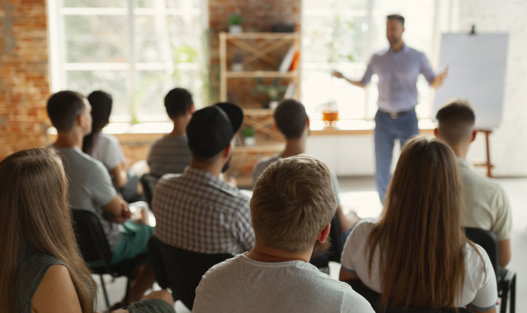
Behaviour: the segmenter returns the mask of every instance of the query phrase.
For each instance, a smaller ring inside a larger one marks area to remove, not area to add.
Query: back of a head
[[[91,112],[92,118],[92,133],[97,133],[101,132],[102,128],[108,124],[112,109],[113,100],[110,94],[100,90],[96,90],[89,94],[87,98],[92,108]]]
[[[174,88],[167,93],[164,99],[164,103],[167,114],[172,119],[186,115],[190,112],[193,105],[193,99],[191,93],[187,90],[183,88]]]
[[[93,300],[90,290],[90,284],[89,273],[78,251],[73,233],[69,209],[67,205],[67,182],[60,160],[52,150],[40,149],[30,149],[21,151],[10,155],[0,162],[0,204],[0,236],[4,241],[4,256],[0,266],[0,276],[4,278],[0,284],[0,305],[5,308],[5,304],[11,302],[5,296],[12,296],[11,291],[14,285],[12,269],[17,267],[19,248],[25,246],[55,257],[64,262],[70,271],[73,280],[78,289],[80,301],[84,308],[92,308]],[[82,280],[79,275],[86,275]],[[12,307],[12,303],[7,305]]]
[[[84,96],[77,92],[67,90],[57,92],[50,96],[47,102],[47,113],[53,125],[57,130],[59,132],[68,132],[72,130],[75,124],[76,119],[79,114],[82,114],[85,108],[85,100]]]
[[[424,137],[415,137],[407,142],[402,151],[389,188],[382,217],[373,229],[368,240],[370,263],[370,274],[373,255],[376,247],[380,247],[381,255],[380,264],[384,264],[382,274],[383,303],[391,305],[399,305],[403,304],[427,308],[436,308],[452,306],[461,289],[464,275],[464,260],[462,248],[466,241],[461,229],[460,215],[461,209],[461,183],[454,154],[448,146],[440,141],[428,139]]]
[[[469,142],[475,123],[475,116],[474,112],[468,103],[468,102],[461,100],[453,100],[446,104],[437,112],[436,117],[438,121],[438,133],[439,137],[453,147],[454,147],[464,142]]]
[[[314,246],[317,236],[330,221],[336,210],[336,204],[329,170],[323,162],[312,157],[300,155],[281,159],[270,165],[260,176],[256,183],[250,203],[252,223],[257,241],[261,241],[270,247],[293,253],[306,251]]]
[[[399,22],[404,26],[405,22],[405,18],[402,15],[398,14],[390,14],[389,16],[388,14],[386,18],[388,22],[390,20],[395,20]]]
[[[280,103],[276,109],[274,113],[274,119],[277,126],[281,133],[288,139],[297,139],[301,137],[305,130],[307,126],[308,116],[306,112],[305,107],[299,102],[295,100],[291,99],[287,99]]]

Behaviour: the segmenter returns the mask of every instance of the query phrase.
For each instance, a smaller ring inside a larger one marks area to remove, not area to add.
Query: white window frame
[[[139,62],[136,58],[135,37],[135,26],[134,19],[139,16],[151,15],[180,16],[189,15],[200,16],[201,30],[205,31],[208,26],[208,0],[188,0],[189,2],[200,1],[200,9],[192,7],[182,9],[168,8],[140,8],[134,7],[134,0],[126,0],[126,8],[100,7],[62,7],[63,0],[47,0],[49,49],[50,61],[50,88],[53,93],[63,89],[67,86],[66,77],[66,71],[91,71],[95,70],[118,71],[127,71],[128,80],[127,95],[129,101],[133,103],[134,93],[138,86],[137,77],[141,70],[163,70],[171,73],[175,67],[181,70],[197,70],[200,66],[199,62],[174,64],[169,57],[165,57],[163,62]],[[127,29],[126,33],[127,39],[126,58],[128,62],[67,62],[65,57],[66,45],[64,26],[64,16],[102,16],[106,15],[126,17]],[[127,117],[119,117],[114,121],[127,123],[132,122],[132,117],[129,113]],[[158,122],[167,122],[167,116]],[[199,51],[203,53],[208,56],[208,51]],[[163,53],[169,53],[167,48]],[[128,103],[128,110],[132,104]],[[151,120],[147,122],[156,122]]]

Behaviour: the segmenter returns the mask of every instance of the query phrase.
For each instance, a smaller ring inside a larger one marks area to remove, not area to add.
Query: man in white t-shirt
[[[497,236],[499,247],[499,265],[504,268],[511,260],[511,252],[510,237],[512,226],[512,218],[511,209],[508,198],[504,190],[497,182],[486,177],[475,171],[472,165],[466,158],[469,149],[476,136],[476,130],[474,130],[475,114],[466,101],[454,100],[441,108],[437,113],[436,118],[439,124],[435,131],[435,135],[451,147],[457,158],[464,190],[464,206],[462,212],[462,226],[479,228],[493,232]]]
[[[330,230],[330,222],[335,212],[336,204],[332,186],[330,172],[323,162],[309,156],[296,156],[278,160],[269,166],[261,175],[256,184],[251,201],[251,216],[256,239],[255,247],[249,252],[236,256],[213,267],[204,275],[196,291],[193,312],[278,312],[357,312],[365,313],[374,312],[370,304],[347,284],[335,280],[317,270],[309,261],[316,245],[326,243]]]

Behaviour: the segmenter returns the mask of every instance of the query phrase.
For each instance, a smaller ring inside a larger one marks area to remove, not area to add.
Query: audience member
[[[147,162],[150,167],[150,172],[154,175],[160,177],[167,173],[182,173],[185,167],[189,165],[191,158],[191,154],[187,146],[186,128],[194,110],[194,105],[191,93],[182,88],[174,88],[168,92],[164,99],[166,111],[173,124],[173,128],[172,132],[160,138],[154,142],[148,155]]]
[[[153,227],[129,220],[131,214],[127,205],[116,192],[111,182],[111,178],[103,164],[81,151],[82,138],[91,131],[91,106],[84,96],[76,92],[70,91],[61,91],[52,95],[47,102],[47,111],[53,125],[57,130],[57,139],[52,146],[62,158],[65,172],[69,182],[68,189],[69,207],[73,209],[83,209],[95,212],[101,222],[113,254],[112,262],[117,263],[136,256],[147,251],[147,242],[153,232]],[[141,298],[145,290],[151,286],[155,278],[151,268],[146,267],[139,270],[130,290],[130,300],[134,301]]]
[[[233,137],[242,124],[243,112],[238,106],[230,103],[220,103],[197,111],[193,115],[186,129],[188,137],[188,146],[192,154],[191,163],[182,174],[166,175],[160,179],[155,188],[152,205],[157,222],[154,235],[165,243],[182,249],[202,253],[229,253],[235,255],[251,249],[254,243],[254,235],[250,220],[249,199],[236,188],[231,186],[220,179],[221,173],[227,169],[231,157]]]
[[[455,157],[450,148],[442,142],[421,137],[417,137],[408,141],[401,153],[393,178],[389,187],[384,210],[379,221],[362,220],[355,226],[346,242],[342,255],[340,279],[345,281],[359,279],[369,288],[381,294],[382,304],[387,306],[404,305],[433,309],[468,306],[473,312],[496,312],[497,292],[496,277],[488,256],[483,249],[466,238],[461,227],[462,187]]]
[[[11,313],[51,312],[86,313],[94,312],[96,293],[96,285],[78,250],[72,227],[70,213],[67,202],[67,183],[61,161],[52,150],[32,149],[18,152],[7,157],[0,163],[0,203],[0,236],[3,240],[3,255],[0,262],[0,305],[2,312]],[[169,303],[155,299],[130,305],[129,312],[174,312],[173,305],[170,301],[170,295],[165,291],[149,296],[169,301]]]
[[[435,132],[436,136],[450,146],[457,158],[464,192],[464,204],[462,208],[462,226],[480,228],[495,233],[499,242],[499,265],[504,268],[511,260],[511,251],[510,236],[512,225],[512,218],[511,209],[508,198],[503,189],[498,183],[476,172],[470,162],[466,159],[471,143],[475,140],[476,132],[474,128],[475,120],[475,114],[466,101],[454,100],[443,107],[435,114],[439,124]]]
[[[309,135],[309,119],[304,106],[299,102],[292,99],[288,99],[279,104],[275,111],[273,116],[277,127],[286,140],[286,144],[285,148],[281,153],[258,162],[253,171],[253,186],[258,178],[265,169],[271,164],[282,158],[293,156],[305,153],[307,138]],[[337,204],[336,214],[334,218],[333,230],[339,229],[345,234],[342,236],[334,231],[331,235],[333,247],[331,251],[336,262],[340,259],[340,253],[347,234],[352,227],[360,218],[353,212],[346,216],[342,209],[339,196],[339,187],[337,177],[331,172],[332,183],[335,193],[334,193]]]
[[[257,181],[251,201],[251,213],[256,239],[255,247],[249,252],[238,255],[211,268],[203,277],[197,289],[193,312],[317,312],[373,312],[371,305],[348,285],[333,279],[308,263],[315,247],[327,241],[331,226],[330,222],[336,210],[336,203],[329,170],[322,162],[313,158],[303,155],[280,159],[268,166]]]
[[[90,133],[83,138],[82,151],[103,163],[110,173],[114,185],[126,201],[131,202],[141,199],[138,193],[138,175],[133,173],[126,173],[125,157],[118,140],[114,136],[102,133],[103,128],[108,125],[112,107],[113,100],[111,95],[103,91],[98,90],[91,93],[87,97],[91,107],[92,125]]]

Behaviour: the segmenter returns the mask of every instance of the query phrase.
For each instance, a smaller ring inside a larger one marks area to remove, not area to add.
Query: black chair
[[[381,295],[375,291],[370,289],[359,280],[346,281],[353,289],[355,291],[364,297],[372,306],[375,312],[380,313],[459,313],[470,313],[470,311],[464,308],[444,308],[433,310],[435,309],[428,309],[415,307],[395,306],[391,306],[386,308],[381,305]]]
[[[506,313],[510,293],[510,306],[509,313],[515,313],[516,276],[516,273],[500,267],[499,264],[499,260],[498,241],[494,233],[483,229],[466,227],[465,229],[465,233],[468,239],[480,245],[487,253],[496,273],[498,290],[498,295],[500,298],[500,313]]]
[[[158,180],[160,179],[160,176],[155,175],[151,173],[145,173],[147,174],[142,175],[140,179],[141,184],[143,188],[143,192],[145,199],[148,204],[151,209],[152,205],[153,193]]]
[[[312,256],[310,260],[310,263],[316,266],[320,270],[325,273],[329,274],[329,261],[340,262],[341,255],[344,243],[342,240],[342,231],[340,226],[339,219],[337,214],[335,214],[331,221],[331,225],[329,238],[330,246],[328,250],[321,254]]]
[[[188,309],[192,310],[195,294],[195,290],[199,283],[203,275],[210,267],[227,259],[233,257],[231,254],[205,254],[184,250],[164,243],[154,236],[150,240],[148,246],[157,282],[163,288],[171,288],[174,301],[181,300]]]
[[[103,274],[109,274],[114,277],[127,276],[126,292],[124,301],[124,305],[128,304],[130,288],[130,283],[138,267],[148,262],[149,257],[147,252],[138,256],[113,265],[111,263],[112,257],[112,253],[100,221],[93,211],[79,209],[72,209],[72,215],[73,225],[78,245],[85,261],[88,265],[92,273],[99,274],[106,304],[109,309],[110,307],[107,291],[103,278]],[[94,262],[99,262],[103,265],[97,266],[90,266],[89,264]]]

